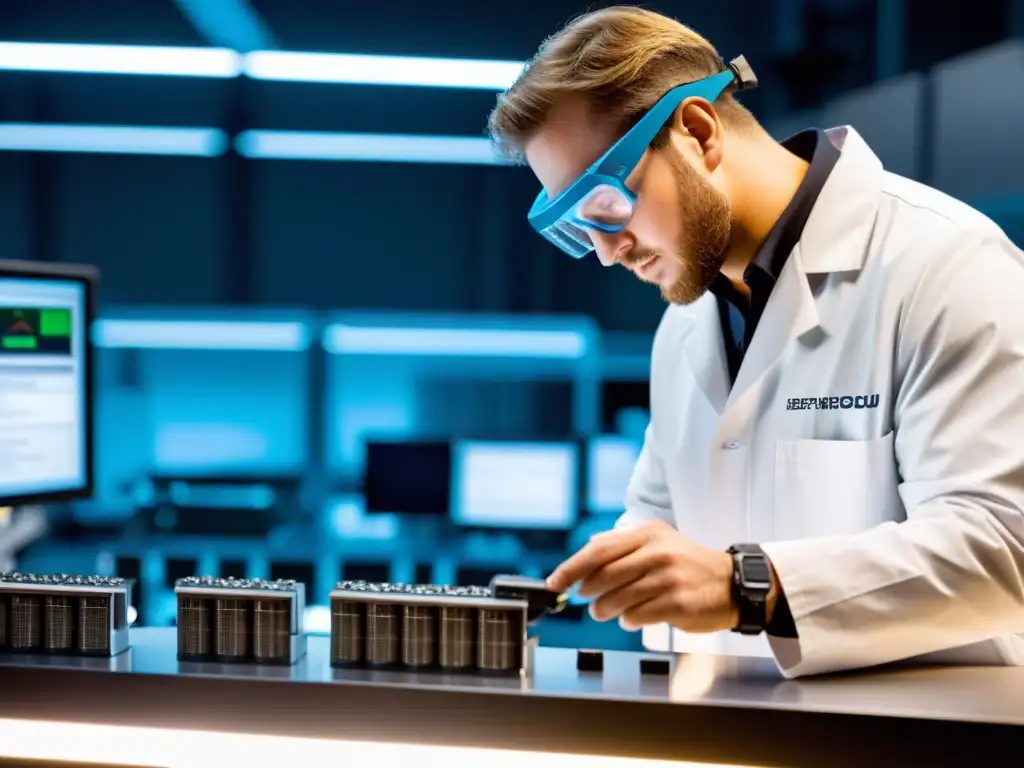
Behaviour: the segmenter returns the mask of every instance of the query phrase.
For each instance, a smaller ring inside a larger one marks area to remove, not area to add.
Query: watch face
[[[760,588],[769,589],[771,584],[770,570],[764,555],[740,555],[739,562],[743,586],[750,588]]]

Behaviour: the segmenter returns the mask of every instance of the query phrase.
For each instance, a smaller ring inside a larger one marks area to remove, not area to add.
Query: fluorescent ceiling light
[[[450,356],[567,359],[580,359],[586,355],[587,342],[583,334],[572,331],[544,330],[365,327],[336,324],[325,329],[323,344],[327,352],[334,354],[415,356]]]
[[[228,145],[227,135],[219,129],[162,127],[13,123],[0,123],[0,150],[21,151],[161,155],[214,157],[224,153]]]
[[[382,85],[442,87],[499,91],[510,87],[523,68],[524,62],[509,61],[373,55],[312,53],[279,51],[255,51],[244,56],[243,67],[245,74],[254,79],[282,81]]]
[[[309,334],[306,326],[299,322],[247,321],[210,321],[119,319],[98,319],[93,326],[93,343],[100,348],[251,351],[303,351],[309,348]]]
[[[244,74],[258,80],[456,88],[501,91],[509,87],[523,69],[524,62],[518,61],[332,53],[318,53],[263,50],[245,54],[226,48],[54,43],[44,42],[0,42],[0,70],[75,73],[231,78]]]
[[[307,132],[253,130],[244,132],[237,137],[235,147],[240,155],[251,158],[386,162],[492,165],[501,163],[488,139],[479,137]]]
[[[45,43],[0,42],[0,70],[75,73],[119,74],[227,78],[237,77],[241,71],[241,57],[237,52],[223,48],[108,45]]]

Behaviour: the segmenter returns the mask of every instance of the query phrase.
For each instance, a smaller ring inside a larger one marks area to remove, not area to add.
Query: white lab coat
[[[714,296],[667,309],[654,339],[651,376],[651,422],[627,494],[623,526],[660,516],[694,539],[719,549],[741,542],[761,542],[781,579],[800,639],[747,638],[730,633],[700,636],[673,632],[671,649],[773,655],[785,677],[793,677],[918,658],[965,663],[1024,664],[1024,256],[995,224],[971,208],[933,189],[887,172],[859,135],[849,127],[827,132],[842,153],[781,273],[731,392]],[[646,645],[668,650],[668,628],[646,628]]]

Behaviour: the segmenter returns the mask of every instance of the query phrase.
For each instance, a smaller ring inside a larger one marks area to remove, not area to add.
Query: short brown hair
[[[521,161],[524,146],[543,125],[551,109],[561,96],[582,95],[596,113],[618,122],[620,131],[626,131],[672,87],[721,72],[727,67],[711,43],[696,32],[673,19],[641,8],[620,5],[582,15],[544,42],[510,89],[501,95],[488,120],[488,130],[499,151],[509,159]],[[727,126],[738,127],[757,125],[754,117],[728,91],[715,102],[716,111]]]

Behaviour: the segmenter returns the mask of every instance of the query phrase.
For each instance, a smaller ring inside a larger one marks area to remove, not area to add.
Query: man
[[[671,19],[641,9],[618,7],[583,16],[547,42],[491,114],[490,131],[503,150],[528,162],[544,187],[528,216],[535,229],[566,253],[624,267],[657,288],[669,303],[652,345],[651,421],[617,530],[598,535],[548,577],[554,590],[578,584],[598,621],[618,618],[627,629],[668,624],[685,633],[722,633],[721,638],[760,637],[788,678],[922,657],[967,663],[1024,664],[1024,310],[1024,258],[994,223],[965,205],[915,182],[887,173],[855,130],[809,131],[776,144],[733,95],[757,82],[743,58],[726,66],[709,42]]]

